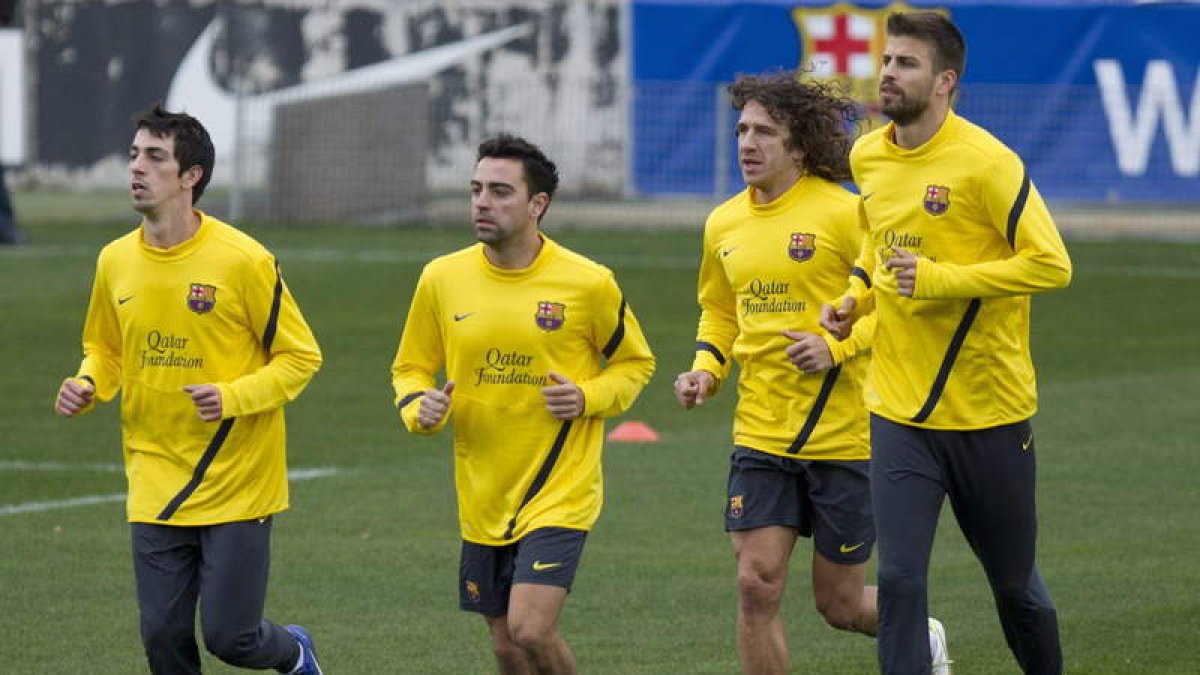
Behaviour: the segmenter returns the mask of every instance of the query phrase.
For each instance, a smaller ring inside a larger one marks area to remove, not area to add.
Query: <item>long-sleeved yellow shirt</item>
[[[723,381],[736,359],[740,369],[733,433],[734,444],[777,455],[810,459],[860,460],[869,457],[867,416],[862,404],[863,358],[853,358],[869,349],[871,320],[865,320],[845,343],[834,340],[818,325],[820,307],[841,292],[862,244],[855,196],[839,185],[814,177],[803,177],[778,199],[763,205],[753,203],[753,188],[748,188],[712,211],[705,226],[698,290],[701,313],[697,333],[697,352],[691,369],[708,371]],[[784,329],[824,335],[837,365],[827,373],[805,374],[788,360],[784,349],[791,342]]]
[[[201,225],[193,238],[167,250],[146,245],[140,228],[108,244],[99,254],[92,293],[83,331],[83,360],[77,375],[94,383],[98,400],[109,401],[121,390],[122,435],[128,485],[127,513],[130,521],[178,525],[208,525],[263,517],[288,508],[283,404],[297,397],[323,361],[317,343],[282,278],[274,257],[250,236],[199,211]],[[224,418],[218,422],[202,422],[184,385],[217,384],[221,394]]]
[[[504,545],[544,526],[589,530],[600,513],[603,497],[601,458],[604,429],[603,419],[627,410],[653,373],[655,361],[636,318],[623,297],[610,270],[543,238],[543,247],[530,267],[514,271],[491,266],[480,243],[434,260],[425,267],[417,285],[391,372],[396,404],[405,427],[414,433],[432,433],[449,422],[454,430],[455,477],[461,533],[465,540],[485,545]],[[582,417],[564,422],[553,417],[545,407],[542,391],[552,371],[579,385],[586,405]],[[435,385],[435,376],[441,369],[455,384],[447,417],[439,427],[423,430],[416,421],[420,396]]]
[[[849,293],[861,299],[872,296],[878,318],[866,389],[866,405],[873,412],[895,422],[927,428],[965,430],[987,428],[1027,419],[1036,412],[1036,381],[1029,348],[1030,293],[1067,286],[1071,275],[1071,262],[1051,216],[1019,157],[985,130],[950,112],[940,129],[922,146],[909,150],[895,144],[893,123],[859,138],[851,153],[852,172],[860,189],[864,224],[868,230]],[[884,266],[894,246],[919,255],[913,298],[899,296],[894,272]]]

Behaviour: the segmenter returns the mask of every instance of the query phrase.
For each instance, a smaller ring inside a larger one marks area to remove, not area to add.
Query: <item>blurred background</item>
[[[1073,1],[857,3],[701,0],[264,0],[237,3],[206,0],[1,0],[13,17],[0,32],[0,156],[21,217],[36,218],[57,205],[73,215],[64,193],[88,193],[86,214],[96,216],[108,202],[93,193],[115,192],[114,213],[125,216],[125,155],[134,115],[158,100],[201,118],[213,135],[219,157],[206,209],[237,221],[374,223],[463,222],[465,185],[479,139],[502,130],[529,136],[558,160],[564,181],[559,221],[627,227],[699,227],[709,207],[741,189],[732,130],[735,117],[723,89],[738,73],[803,68],[817,78],[834,78],[866,105],[866,126],[877,124],[875,78],[887,13],[908,6],[949,12],[968,37],[970,51],[958,110],[1016,149],[1069,235],[1194,235],[1200,228],[1191,212],[1200,200],[1200,87],[1197,75],[1200,4],[1189,2]]]

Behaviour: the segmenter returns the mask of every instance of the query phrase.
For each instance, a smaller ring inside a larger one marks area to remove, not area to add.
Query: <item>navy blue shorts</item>
[[[806,460],[783,457],[737,446],[731,456],[725,519],[725,531],[740,531],[772,526],[782,526],[796,529],[801,537],[813,537],[815,549],[824,557],[834,563],[846,565],[860,564],[869,560],[875,540],[875,532],[870,493],[868,460]]]
[[[507,615],[512,586],[517,583],[526,583],[557,586],[570,590],[582,555],[587,531],[552,527],[535,530],[512,544],[501,546],[490,546],[463,541],[460,562],[460,608],[465,611],[477,612],[487,616]]]

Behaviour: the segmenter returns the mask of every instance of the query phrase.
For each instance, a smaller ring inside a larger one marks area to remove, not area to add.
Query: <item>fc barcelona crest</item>
[[[538,327],[545,331],[552,331],[561,328],[565,320],[565,304],[546,301],[539,301],[535,317],[535,321]]]
[[[790,258],[797,262],[804,262],[812,259],[815,252],[815,241],[816,235],[812,233],[791,233],[788,252]]]
[[[950,205],[950,201],[949,197],[950,191],[949,187],[933,185],[927,185],[925,191],[923,204],[926,211],[930,214],[936,216],[943,215],[948,209]]]
[[[729,516],[734,519],[742,518],[744,511],[744,496],[742,495],[731,496],[729,500]]]
[[[187,305],[189,309],[198,314],[202,314],[210,312],[215,305],[215,295],[217,290],[215,286],[206,284],[191,283],[187,298]]]
[[[478,585],[473,581],[469,580],[465,582],[465,592],[468,599],[471,603],[476,603],[480,602],[481,597]]]

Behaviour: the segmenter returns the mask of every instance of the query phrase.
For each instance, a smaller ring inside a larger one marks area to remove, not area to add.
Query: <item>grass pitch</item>
[[[1193,673],[1200,630],[1197,417],[1200,394],[1200,320],[1195,293],[1200,275],[1200,243],[1069,242],[1077,273],[1071,288],[1035,298],[1033,343],[1042,394],[1038,428],[1041,568],[1059,608],[1067,672],[1084,674]],[[484,623],[456,609],[458,539],[447,435],[425,440],[403,433],[392,408],[388,371],[416,276],[427,259],[469,243],[470,231],[459,229],[246,228],[274,251],[325,352],[325,366],[288,414],[292,468],[335,468],[335,475],[293,482],[291,510],[276,520],[269,617],[310,627],[329,674],[435,674],[494,673]],[[132,226],[125,222],[32,223],[30,247],[0,251],[0,347],[3,351],[0,464],[0,671],[12,675],[144,673],[123,505],[116,496],[124,491],[115,404],[75,421],[52,415],[52,394],[78,363],[79,333],[99,246]],[[663,441],[648,445],[609,444],[606,452],[607,504],[586,552],[562,626],[585,675],[737,673],[733,644],[734,565],[721,525],[732,391],[687,414],[676,407],[670,389],[673,375],[690,364],[697,310],[694,298],[699,232],[554,231],[550,236],[613,267],[659,358],[659,371],[626,419],[644,420],[662,433]],[[933,557],[930,606],[946,625],[958,675],[1018,673],[1005,645],[981,571],[946,510]],[[785,607],[794,672],[828,675],[874,673],[874,643],[826,627],[812,607],[808,574],[810,546],[802,540],[795,558]],[[206,656],[206,673],[234,672]]]

